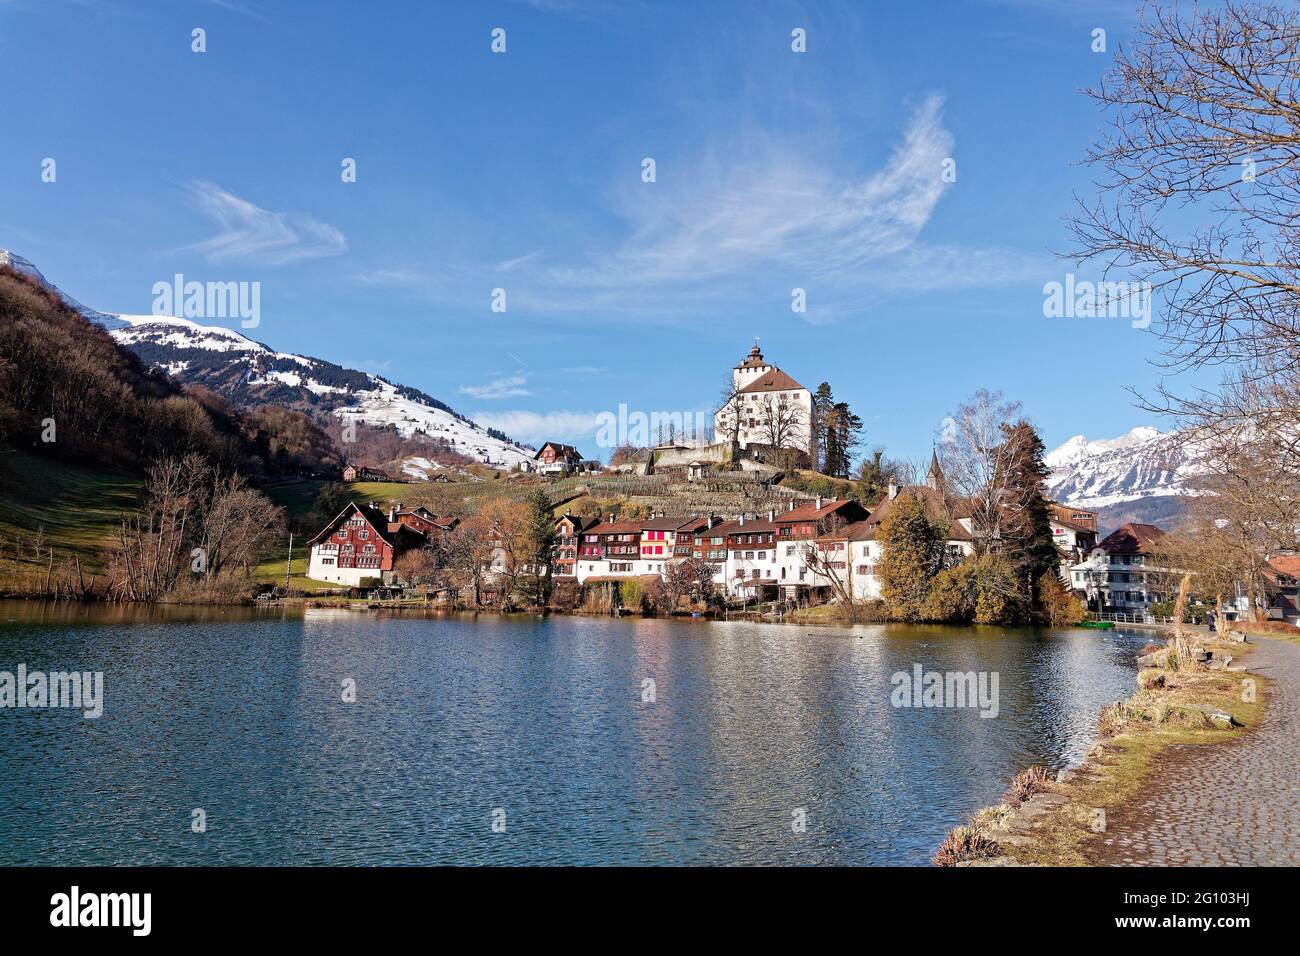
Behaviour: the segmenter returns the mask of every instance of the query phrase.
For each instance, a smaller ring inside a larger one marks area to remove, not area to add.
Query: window
[[[796,545],[787,545],[786,550],[786,555],[791,556],[795,555],[796,551]]]
[[[754,551],[746,551],[745,554],[745,560],[754,560]]]
[[[757,561],[767,561],[767,552],[760,551],[757,555]]]

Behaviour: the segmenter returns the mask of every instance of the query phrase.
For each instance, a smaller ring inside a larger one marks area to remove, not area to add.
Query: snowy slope
[[[1045,456],[1045,462],[1051,470],[1046,486],[1054,500],[1095,509],[1148,498],[1188,495],[1192,493],[1188,483],[1197,473],[1195,447],[1183,441],[1178,431],[1163,433],[1149,426],[1140,426],[1115,439],[1092,441],[1081,435],[1073,437]]]
[[[446,441],[454,451],[486,464],[510,469],[533,455],[529,450],[488,434],[486,430],[421,392],[392,383],[380,376],[344,368],[316,358],[273,350],[229,328],[206,326],[181,318],[122,315],[127,326],[111,333],[118,341],[181,380],[203,383],[238,402],[250,395],[284,404],[293,404],[310,392],[312,404],[325,405],[336,418],[379,426],[393,425],[404,438],[419,433]]]
[[[0,249],[0,261],[38,279],[89,320],[106,327],[119,343],[131,349],[146,363],[160,367],[181,381],[206,386],[235,404],[274,403],[305,411],[325,412],[343,421],[356,421],[377,426],[393,425],[404,438],[420,433],[446,442],[451,449],[476,461],[507,469],[533,456],[532,451],[491,433],[431,396],[373,374],[346,368],[318,358],[277,351],[230,328],[204,325],[187,319],[152,315],[118,315],[87,309],[58,290],[29,261]]]
[[[89,320],[110,329],[119,328],[123,325],[113,314],[102,313],[84,306],[64,293],[46,279],[43,275],[30,261],[7,250],[0,248],[0,265],[7,265],[18,271],[34,278],[59,296],[66,305]]]

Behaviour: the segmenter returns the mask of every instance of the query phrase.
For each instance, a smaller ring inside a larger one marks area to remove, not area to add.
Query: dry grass
[[[1036,794],[1050,789],[1050,779],[1047,769],[1041,766],[1033,766],[1019,773],[1013,780],[1003,799],[1008,804],[1014,807],[1024,803]]]
[[[954,866],[959,863],[992,858],[1001,855],[999,846],[976,828],[969,826],[957,826],[952,829],[933,857],[932,865],[941,867]]]
[[[1145,668],[1139,672],[1137,679],[1140,687],[1145,690],[1152,690],[1161,689],[1166,686],[1168,678],[1165,672],[1158,668]]]

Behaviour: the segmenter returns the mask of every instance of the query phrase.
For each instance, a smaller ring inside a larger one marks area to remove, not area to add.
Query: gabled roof
[[[1096,533],[1095,529],[1076,521],[1060,518],[1054,514],[1048,521],[1053,524],[1079,532],[1088,533]]]
[[[379,538],[396,549],[419,546],[428,541],[424,534],[401,524],[396,530],[390,531],[387,514],[377,508],[350,502],[323,530],[307,542],[308,546],[314,545],[333,533],[344,519],[348,518],[354,512],[364,519]]]
[[[639,524],[640,530],[653,530],[676,531],[690,520],[681,516],[660,516],[642,520]]]
[[[900,488],[895,498],[886,497],[872,507],[865,523],[873,529],[878,528],[883,519],[890,513],[899,499],[908,496],[919,498],[924,504],[927,514],[933,518],[945,518],[948,522],[948,540],[969,541],[973,538],[958,519],[964,515],[952,513],[949,509],[949,504],[940,490],[926,485],[916,485]]]
[[[801,384],[779,369],[774,368],[740,390],[744,393],[797,390],[804,388]]]
[[[1300,580],[1300,555],[1283,555],[1270,558],[1268,564],[1274,571],[1293,579]]]
[[[836,499],[829,501],[824,501],[819,509],[816,502],[806,502],[789,511],[777,513],[775,520],[779,524],[795,521],[817,521],[842,511],[860,511],[865,518],[867,511],[853,499]]]
[[[607,520],[601,520],[586,530],[585,534],[616,534],[639,533],[641,529],[641,522],[636,520],[622,520],[611,522]]]
[[[1167,534],[1156,525],[1130,522],[1113,532],[1097,545],[1109,554],[1145,554],[1153,552],[1157,542]]]
[[[590,529],[601,520],[598,516],[587,516],[573,515],[567,513],[556,519],[557,525],[560,520],[568,520],[573,524],[576,534]]]
[[[775,523],[765,518],[761,519],[746,519],[744,523],[735,522],[735,527],[730,529],[727,533],[732,534],[744,534],[752,532],[760,533],[775,532],[777,528]]]
[[[819,536],[815,541],[822,542],[875,540],[877,527],[868,520],[863,520],[848,524]]]
[[[572,457],[580,460],[581,456],[575,447],[570,445],[548,441],[543,444],[534,455],[534,460],[539,459],[543,451],[548,447],[552,448],[557,454],[567,458]]]

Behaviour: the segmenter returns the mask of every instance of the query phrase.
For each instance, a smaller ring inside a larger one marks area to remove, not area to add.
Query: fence
[[[1155,625],[1171,625],[1175,622],[1173,616],[1158,616],[1147,613],[1095,612],[1087,612],[1087,619],[1098,621],[1107,621],[1115,623]]]

